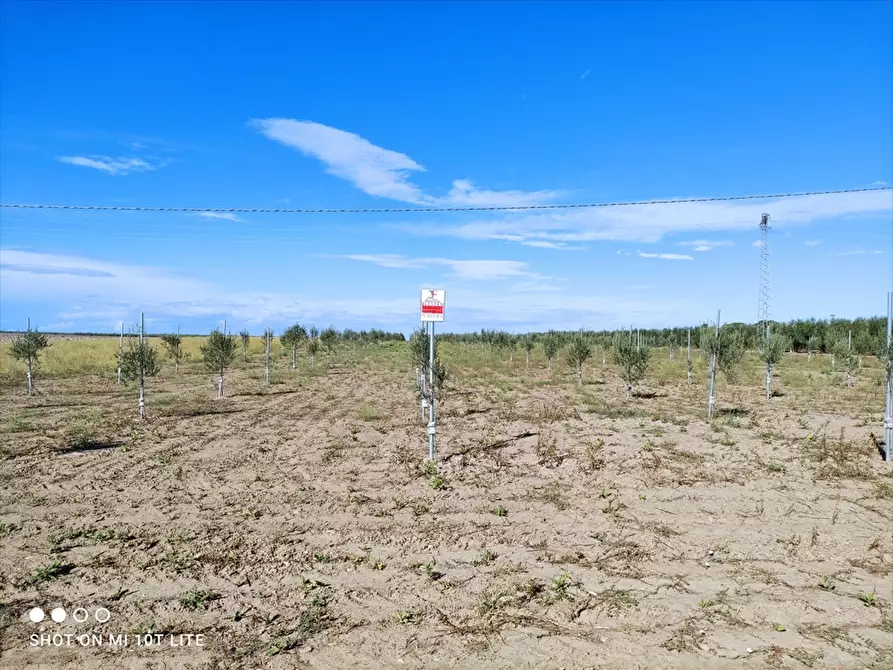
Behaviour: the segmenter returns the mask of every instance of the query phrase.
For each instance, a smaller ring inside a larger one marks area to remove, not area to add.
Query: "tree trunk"
[[[603,368],[606,366],[606,354],[603,350],[602,362]]]
[[[178,374],[178,361],[175,361],[175,374]]]
[[[144,381],[141,377],[139,387],[139,398],[138,403],[139,417],[141,421],[145,419],[145,400],[144,385]]]
[[[808,351],[808,362],[811,362],[812,356],[812,351]]]
[[[628,399],[632,397],[632,384],[628,382],[627,385],[627,397]]]
[[[772,372],[772,368],[771,363],[767,362],[766,366],[765,379],[765,387],[766,397],[767,401],[771,399],[771,390]]]
[[[851,370],[847,369],[846,373],[847,379],[847,383],[848,387],[852,388],[854,385],[854,379]]]
[[[551,356],[548,360],[548,370],[551,374],[552,368],[552,361]]]
[[[315,358],[316,360],[315,354],[312,354],[311,357],[312,367],[315,368]]]
[[[583,374],[582,365],[578,367],[578,386],[582,386],[582,376]]]
[[[525,366],[526,364],[526,369],[529,369],[530,356],[530,352],[528,350],[526,353],[526,361]]]
[[[296,368],[296,357],[297,345],[295,344],[293,345],[292,358],[292,369],[295,370]]]
[[[32,360],[29,356],[27,364],[27,376],[28,396],[33,395],[33,385],[32,364]]]
[[[218,378],[217,387],[217,398],[223,398],[223,374],[221,373]]]

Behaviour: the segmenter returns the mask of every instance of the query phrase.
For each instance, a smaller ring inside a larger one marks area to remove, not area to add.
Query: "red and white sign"
[[[423,289],[421,295],[421,322],[443,322],[445,309],[445,290],[435,289]]]

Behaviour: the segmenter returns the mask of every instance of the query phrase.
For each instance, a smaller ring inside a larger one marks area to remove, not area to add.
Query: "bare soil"
[[[11,668],[891,668],[893,659],[893,478],[878,454],[879,423],[868,426],[861,403],[875,388],[818,390],[825,382],[814,374],[798,388],[779,371],[782,395],[767,402],[756,385],[721,388],[719,417],[706,422],[703,376],[688,388],[681,362],[674,381],[652,382],[630,401],[612,370],[593,362],[581,390],[569,374],[486,359],[456,361],[454,386],[440,408],[437,467],[424,464],[428,446],[410,371],[402,357],[391,354],[278,371],[271,389],[264,388],[258,362],[238,365],[226,379],[226,399],[213,401],[215,378],[193,365],[149,381],[147,423],[137,422],[135,390],[98,377],[38,379],[39,396],[26,397],[19,382],[0,385],[0,667]],[[32,635],[95,634],[101,646],[31,646]],[[76,607],[109,609],[109,621],[77,623],[70,616]],[[189,634],[203,634],[204,646],[169,646]],[[33,624],[27,614],[36,605],[46,610],[47,620]],[[62,624],[48,618],[56,605],[70,613]],[[127,633],[128,646],[112,647],[107,636]]]

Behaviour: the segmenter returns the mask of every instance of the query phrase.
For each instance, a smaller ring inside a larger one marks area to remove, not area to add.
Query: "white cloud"
[[[804,242],[805,247],[806,246],[817,246],[821,244],[823,240],[808,240]]]
[[[762,240],[756,240],[750,245],[753,247],[761,247],[762,242],[760,241]]]
[[[866,255],[879,255],[883,253],[881,250],[853,250],[849,251],[828,253],[829,256],[843,256]]]
[[[591,70],[589,69],[588,69],[580,75],[580,80],[584,80],[586,78],[591,74]]]
[[[79,156],[57,156],[57,161],[77,166],[93,168],[114,175],[124,175],[136,172],[154,171],[159,167],[139,158],[114,158],[107,156],[96,155],[87,157]]]
[[[669,253],[651,253],[638,251],[637,255],[642,258],[654,258],[666,260],[693,260],[692,256],[688,255]]]
[[[244,222],[244,219],[239,218],[235,213],[227,212],[201,212],[197,215],[205,218],[226,220],[236,222]]]
[[[696,252],[707,252],[717,247],[734,246],[734,242],[729,241],[701,240],[694,240],[692,241],[688,241],[678,242],[677,245],[682,246],[692,246]]]
[[[232,324],[257,329],[265,325],[277,326],[296,322],[340,326],[350,321],[385,327],[418,322],[418,294],[411,290],[397,297],[366,297],[361,288],[347,288],[341,296],[311,299],[295,293],[272,293],[264,289],[234,292],[198,278],[175,273],[164,268],[125,265],[81,257],[0,249],[0,294],[3,304],[20,302],[39,309],[44,305],[65,304],[57,318],[91,328],[107,323],[110,331],[119,332],[121,324],[133,325],[141,312],[158,323],[173,324],[182,319],[203,318],[210,322],[225,318]],[[516,290],[483,290],[484,284],[472,282],[449,289],[450,328],[492,326],[496,324],[539,324],[545,327],[579,328],[581,324],[608,327],[633,322],[644,327],[695,318],[699,311],[688,299],[671,297],[658,299],[620,294],[576,294],[545,288],[549,285],[532,276],[518,282]],[[15,268],[52,267],[70,272],[62,278]],[[472,275],[491,274],[494,266]]]
[[[70,329],[75,325],[74,322],[68,321],[70,322],[62,322],[49,324],[37,327],[40,330],[46,332],[61,331]]]
[[[453,181],[451,191],[444,197],[437,197],[427,194],[409,181],[412,172],[423,172],[427,169],[405,154],[377,146],[359,135],[314,122],[283,118],[254,119],[249,124],[266,137],[316,158],[325,164],[328,173],[348,181],[367,194],[413,204],[431,206],[524,206],[551,200],[561,194],[557,191],[526,192],[514,190],[504,191],[479,190],[470,180],[462,179]]]
[[[755,203],[745,201],[699,202],[641,205],[502,214],[453,226],[438,224],[405,226],[403,230],[420,235],[453,237],[472,240],[500,239],[502,235],[512,235],[515,242],[541,241],[574,243],[600,241],[639,242],[655,243],[668,234],[715,231],[736,232],[757,231],[762,211],[771,211],[774,229],[808,225],[814,222],[844,217],[875,215],[893,210],[893,191],[872,191],[867,192],[780,198],[772,201]]]
[[[535,277],[535,274],[528,271],[528,264],[520,261],[494,260],[459,260],[440,258],[408,258],[401,255],[391,254],[355,254],[340,256],[347,259],[372,263],[387,268],[412,269],[421,269],[433,266],[448,266],[454,274],[463,279],[484,280],[502,279],[507,277],[524,276]]]

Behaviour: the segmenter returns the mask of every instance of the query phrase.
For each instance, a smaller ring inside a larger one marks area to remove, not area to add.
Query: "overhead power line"
[[[865,188],[752,195],[630,201],[575,204],[555,204],[496,206],[377,208],[241,208],[195,207],[132,206],[81,205],[4,203],[0,203],[1,208],[28,209],[77,210],[145,212],[214,213],[334,214],[413,213],[554,210],[597,208],[668,204],[772,199],[777,198],[854,193],[876,191],[893,190],[893,186],[878,186]]]

